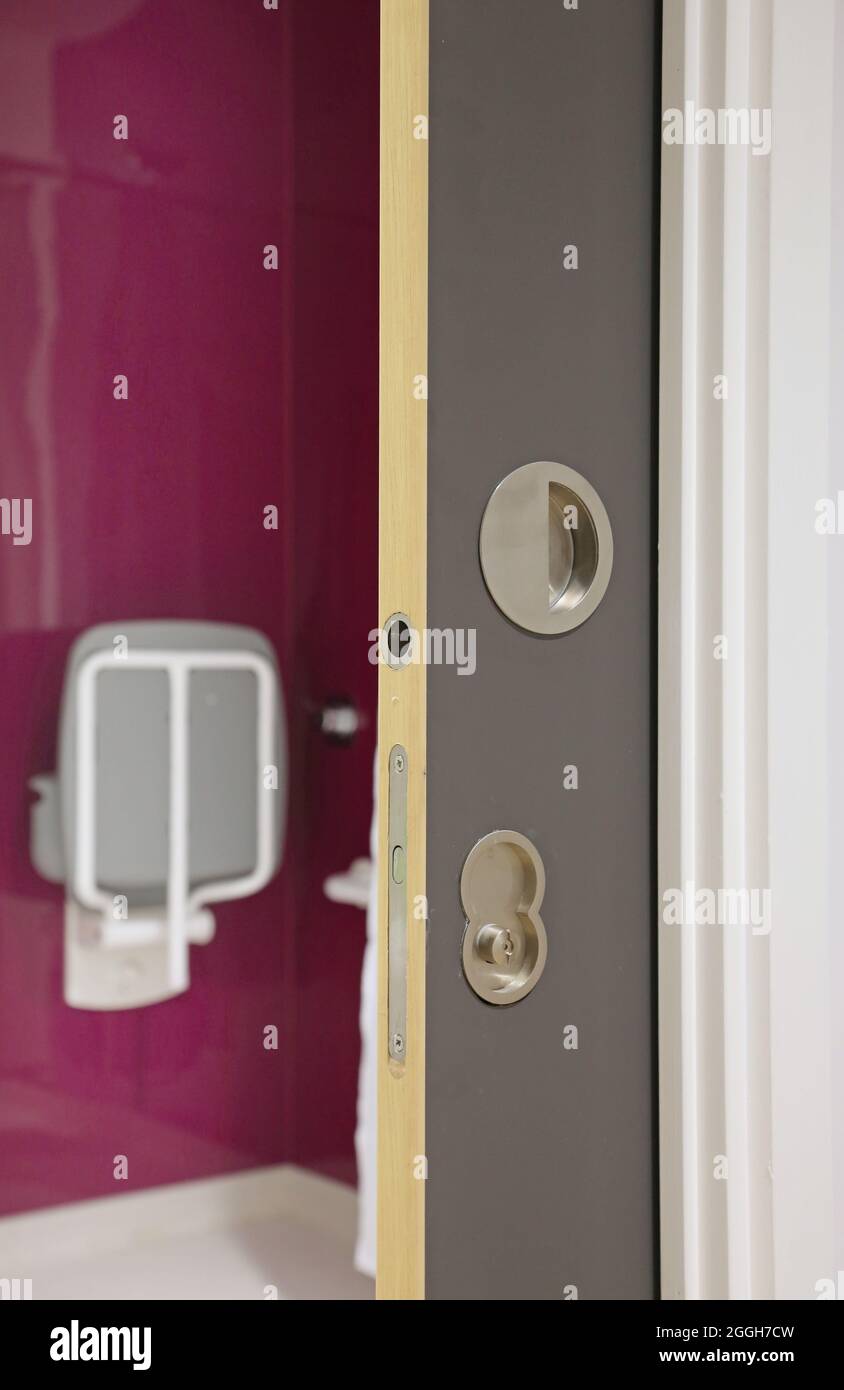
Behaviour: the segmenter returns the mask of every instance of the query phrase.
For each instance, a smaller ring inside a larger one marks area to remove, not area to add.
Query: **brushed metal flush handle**
[[[466,921],[462,949],[463,974],[473,991],[488,1004],[505,1005],[516,1003],[531,992],[543,972],[547,954],[547,938],[540,911],[545,889],[545,873],[541,857],[531,841],[516,831],[498,830],[480,839],[468,855],[461,874],[460,893]]]
[[[561,463],[537,462],[518,467],[496,487],[486,506],[480,530],[480,560],[485,583],[498,608],[522,629],[543,635],[558,635],[575,629],[593,613],[606,592],[612,570],[613,542],[609,517],[596,491],[582,475]]]

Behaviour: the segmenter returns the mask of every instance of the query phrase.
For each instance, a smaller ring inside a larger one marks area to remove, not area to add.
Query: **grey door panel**
[[[431,628],[476,628],[477,668],[472,676],[440,664],[428,670],[427,841],[429,920],[426,1068],[426,1295],[432,1299],[648,1298],[655,1297],[653,756],[652,685],[653,564],[654,112],[657,15],[656,0],[583,0],[575,12],[556,0],[431,0],[428,618]],[[512,469],[539,460],[557,461],[585,475],[606,507],[615,541],[612,574],[605,597],[586,623],[560,636],[535,636],[510,623],[487,594],[478,557],[479,526],[491,492]],[[517,1003],[498,1008],[477,997],[463,977],[460,878],[465,857],[480,838],[502,828],[529,837],[544,863],[547,961],[536,987]],[[577,246],[578,269],[565,269],[565,246]]]

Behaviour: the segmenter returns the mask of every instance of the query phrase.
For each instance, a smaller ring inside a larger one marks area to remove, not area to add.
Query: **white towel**
[[[362,969],[360,1016],[361,1050],[358,1092],[357,1123],[355,1138],[358,1176],[358,1237],[355,1254],[355,1266],[360,1272],[374,1277],[376,1268],[377,1156],[377,899],[378,877],[377,838],[377,813],[378,761],[376,752],[373,786],[373,815],[370,839],[370,854],[373,867],[367,912],[367,936]]]

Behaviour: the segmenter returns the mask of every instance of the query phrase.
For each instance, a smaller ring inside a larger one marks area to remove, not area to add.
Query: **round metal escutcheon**
[[[408,617],[404,613],[396,612],[387,619],[379,635],[379,658],[392,669],[400,670],[412,663],[414,656],[414,634]]]

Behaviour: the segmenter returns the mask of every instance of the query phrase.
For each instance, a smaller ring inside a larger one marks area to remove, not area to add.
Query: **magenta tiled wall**
[[[255,0],[77,0],[73,5],[13,0],[0,22],[0,495],[33,498],[33,534],[27,547],[0,535],[0,1206],[7,1212],[283,1161],[298,1162],[352,1181],[363,913],[325,900],[321,881],[368,850],[376,689],[366,638],[376,615],[377,393],[378,0],[281,0],[278,12]],[[280,876],[256,898],[219,906],[214,943],[192,950],[192,989],[179,999],[137,1011],[100,1014],[69,1010],[61,995],[62,892],[40,880],[29,863],[29,777],[54,768],[56,722],[65,656],[77,632],[97,622],[139,618],[199,618],[250,624],[271,637],[281,664],[290,725],[291,781],[287,848]],[[320,702],[337,693],[353,696],[368,718],[366,730],[348,750],[327,745],[313,723]],[[114,1183],[116,1153],[129,1156],[129,1183]],[[279,271],[263,269],[263,247],[279,245]],[[279,507],[279,531],[262,528],[263,507]],[[264,1051],[263,1028],[278,1025],[279,1051]],[[113,398],[113,377],[128,376],[128,401]],[[112,138],[117,114],[128,116],[128,141]]]

